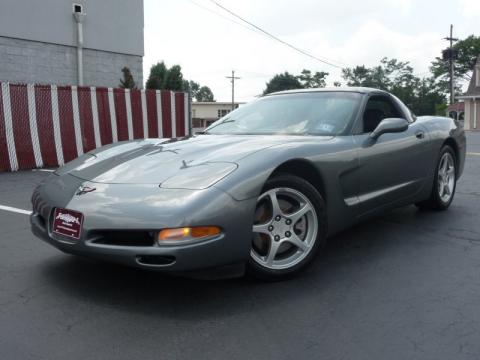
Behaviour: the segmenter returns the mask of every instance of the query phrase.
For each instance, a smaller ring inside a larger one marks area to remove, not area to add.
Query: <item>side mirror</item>
[[[379,138],[382,134],[387,133],[396,133],[406,131],[408,127],[408,120],[401,118],[384,118],[370,135],[370,138],[375,140]]]

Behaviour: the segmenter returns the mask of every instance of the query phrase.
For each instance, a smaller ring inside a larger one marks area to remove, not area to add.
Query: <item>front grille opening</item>
[[[92,243],[107,245],[118,246],[154,246],[155,244],[154,236],[153,232],[143,231],[104,231],[100,232],[97,232],[93,235],[94,239]]]
[[[173,264],[176,260],[174,256],[162,255],[138,255],[136,258],[138,263],[145,265],[156,266],[165,266]]]

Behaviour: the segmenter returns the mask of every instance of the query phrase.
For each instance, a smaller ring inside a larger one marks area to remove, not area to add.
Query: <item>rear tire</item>
[[[320,193],[310,183],[299,177],[288,174],[280,174],[267,181],[258,199],[252,234],[252,245],[249,259],[247,263],[247,272],[252,275],[263,280],[272,281],[284,280],[297,274],[306,268],[311,262],[320,248],[325,244],[327,229],[327,220],[325,203]]]
[[[415,205],[421,209],[427,209],[440,211],[447,210],[453,200],[456,188],[456,183],[457,165],[455,152],[448,144],[442,147],[439,155],[435,172],[432,191],[430,197],[426,200]]]

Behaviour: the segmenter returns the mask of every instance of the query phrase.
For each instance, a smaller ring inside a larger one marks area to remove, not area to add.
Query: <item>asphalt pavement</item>
[[[27,215],[0,209],[0,359],[69,359],[310,359],[401,360],[480,359],[480,132],[468,135],[468,154],[464,174],[458,183],[456,197],[447,212],[422,212],[411,206],[397,209],[335,236],[307,272],[292,280],[278,283],[264,283],[248,278],[217,281],[206,281],[180,278],[82,259],[64,254],[32,236]],[[0,205],[29,210],[32,188],[48,174],[39,170],[0,174]]]

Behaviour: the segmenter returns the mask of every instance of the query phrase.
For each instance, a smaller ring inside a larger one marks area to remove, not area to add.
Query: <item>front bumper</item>
[[[36,189],[32,198],[33,212],[30,218],[32,231],[36,236],[64,252],[118,263],[131,266],[173,272],[184,272],[201,269],[205,269],[243,262],[249,257],[251,229],[256,200],[252,199],[241,201],[236,200],[226,193],[213,187],[203,190],[162,189],[153,185],[102,184],[87,182],[69,175],[51,177]],[[182,245],[158,245],[155,241],[148,245],[131,243],[127,245],[97,242],[99,232],[105,231],[124,232],[154,232],[166,228],[202,225],[215,225],[222,228],[222,233],[216,237],[194,243]],[[51,232],[52,214],[56,207],[71,209],[83,213],[84,219],[81,238],[74,241]],[[79,195],[74,195],[80,184],[96,188],[95,192]]]

